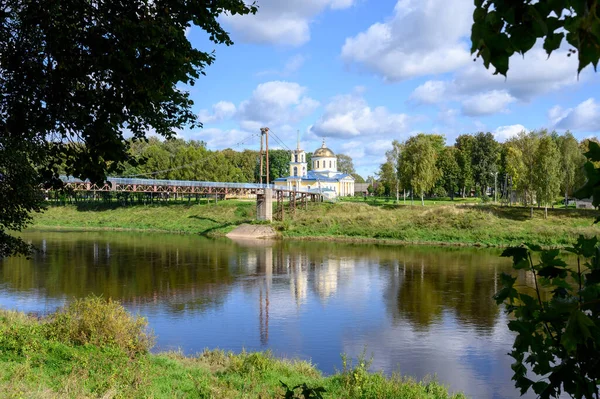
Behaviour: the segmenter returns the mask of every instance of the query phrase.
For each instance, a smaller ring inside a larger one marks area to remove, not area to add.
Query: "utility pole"
[[[266,127],[261,129],[261,138],[260,161],[260,184],[263,184],[263,177],[266,177],[266,184],[269,184],[269,149],[268,134],[270,128]],[[263,165],[266,165],[266,175],[264,172]],[[266,159],[263,163],[263,156]],[[263,141],[266,144],[263,147]],[[266,148],[266,151],[263,150]]]

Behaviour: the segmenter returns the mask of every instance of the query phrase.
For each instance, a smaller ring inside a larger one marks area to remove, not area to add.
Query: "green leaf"
[[[494,66],[496,70],[494,74],[502,74],[500,75],[506,76],[509,68],[509,57],[508,53],[502,53],[500,54],[496,54],[490,59],[490,63]]]
[[[494,295],[495,300],[498,305],[502,304],[505,300],[509,299],[511,303],[516,297],[518,293],[513,287],[513,286],[516,281],[516,277],[512,277],[511,275],[505,273],[501,273],[500,277],[500,281],[503,288]]]
[[[518,264],[524,260],[528,260],[528,252],[527,248],[521,247],[511,247],[507,248],[502,252],[501,257],[512,257],[514,265]]]
[[[512,45],[517,52],[523,54],[530,50],[534,45],[536,41],[536,36],[532,32],[531,27],[527,27],[523,25],[518,25],[509,30],[510,40]]]
[[[551,265],[542,268],[538,270],[538,275],[541,277],[550,278],[554,278],[559,277],[563,278],[567,276],[567,272],[564,268],[556,267]]]
[[[576,351],[578,345],[585,344],[588,338],[593,338],[589,328],[595,328],[594,322],[580,310],[576,310],[570,316],[564,333],[561,339],[561,343],[570,354]]]
[[[540,245],[529,243],[524,243],[524,245],[532,251],[536,252],[540,252],[544,250],[543,249]]]
[[[600,269],[597,269],[592,271],[592,272],[585,275],[585,285],[588,286],[599,284],[600,284]]]
[[[548,55],[550,57],[551,53],[559,48],[564,37],[564,32],[559,32],[561,33],[551,33],[546,36],[543,47]]]
[[[600,161],[600,145],[594,141],[589,140],[591,141],[588,142],[589,149],[584,155],[590,160],[593,162],[597,162]]]

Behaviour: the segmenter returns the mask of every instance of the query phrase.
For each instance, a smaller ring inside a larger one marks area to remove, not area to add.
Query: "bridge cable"
[[[278,137],[273,130],[269,129],[271,130],[269,130],[272,136],[273,137],[277,140],[276,141],[284,147],[287,148],[288,151],[293,152],[293,151],[290,147],[285,144],[285,142]]]

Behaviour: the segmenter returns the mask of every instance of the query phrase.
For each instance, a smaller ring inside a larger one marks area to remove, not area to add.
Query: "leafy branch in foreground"
[[[596,0],[514,0],[510,1],[498,0],[475,0],[471,40],[472,44],[471,52],[482,58],[486,68],[492,65],[499,74],[506,76],[509,68],[509,58],[515,53],[524,54],[533,48],[538,39],[543,39],[543,48],[549,56],[561,47],[564,41],[571,47],[566,55],[577,54],[578,60],[578,73],[591,63],[595,71],[600,57],[600,2]]]
[[[528,271],[533,274],[535,284],[533,296],[515,288],[516,277],[503,273],[501,279],[503,288],[494,296],[498,304],[505,304],[507,313],[515,318],[508,323],[509,329],[517,334],[510,356],[516,359],[512,366],[515,384],[522,394],[531,389],[541,398],[558,397],[563,391],[575,398],[600,398],[599,386],[600,382],[600,268],[598,239],[580,236],[575,246],[566,249],[577,256],[577,266],[569,266],[560,256],[560,249],[542,250],[539,246],[527,244],[506,249],[501,256],[512,257],[514,269]],[[532,253],[539,255],[539,261],[534,263]],[[530,378],[531,374],[538,376],[537,381]]]

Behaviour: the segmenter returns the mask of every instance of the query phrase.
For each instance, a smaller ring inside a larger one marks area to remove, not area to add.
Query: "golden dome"
[[[321,147],[316,150],[313,154],[313,157],[335,157],[335,154],[329,149],[325,146],[325,141],[323,138],[323,142]]]

